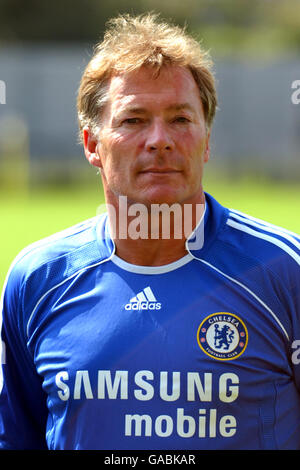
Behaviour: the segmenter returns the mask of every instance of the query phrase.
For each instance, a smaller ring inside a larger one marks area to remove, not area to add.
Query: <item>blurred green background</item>
[[[299,208],[300,106],[291,103],[291,82],[300,78],[300,0],[171,0],[163,2],[156,0],[113,0],[105,2],[97,0],[52,0],[0,0],[0,80],[5,81],[7,92],[5,104],[0,104],[0,199],[1,231],[0,286],[13,259],[22,248],[39,239],[95,215],[103,199],[100,177],[85,161],[82,150],[76,141],[76,88],[79,78],[96,42],[101,39],[107,19],[121,12],[137,14],[148,11],[155,11],[176,24],[183,25],[209,49],[216,64],[222,64],[217,74],[220,104],[220,120],[216,122],[215,140],[221,135],[220,143],[213,148],[211,161],[207,164],[204,188],[222,203],[296,232],[300,232]],[[244,91],[249,88],[248,82],[254,72],[259,74],[257,84],[251,91],[253,99],[242,100],[242,91],[237,91],[239,80],[245,80]],[[253,114],[265,124],[257,137]],[[283,108],[277,124],[272,127],[267,108],[275,119]],[[261,149],[254,154],[251,145],[261,140]],[[73,85],[57,87],[55,80],[59,74],[59,80]],[[231,122],[231,104],[236,105],[235,112],[236,120]],[[74,57],[72,68],[66,65],[68,56]],[[228,74],[231,74],[228,87],[222,86]],[[260,75],[264,81],[266,89],[260,90]],[[265,91],[272,91],[268,99],[263,99]],[[66,148],[66,141],[72,141],[74,147]],[[69,115],[64,117],[63,112],[69,105]],[[244,128],[239,128],[239,123],[245,117]],[[278,97],[278,108],[271,108]],[[286,139],[279,136],[278,125]],[[62,100],[68,98],[73,107]],[[49,61],[53,64],[49,76]],[[276,77],[278,85],[271,87]],[[267,66],[269,75],[263,75]],[[236,75],[236,83],[230,83]]]

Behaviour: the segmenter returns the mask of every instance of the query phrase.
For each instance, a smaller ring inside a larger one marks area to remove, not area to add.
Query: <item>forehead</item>
[[[172,66],[166,66],[161,69],[159,74],[154,75],[153,70],[146,67],[143,67],[137,71],[111,77],[109,85],[109,100],[112,107],[139,103],[158,104],[165,105],[180,103],[190,103],[195,106],[199,104],[201,107],[201,102],[198,88],[191,72],[187,68]]]

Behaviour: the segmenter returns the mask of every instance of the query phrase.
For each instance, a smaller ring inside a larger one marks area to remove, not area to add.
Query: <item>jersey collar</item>
[[[186,242],[186,248],[189,253],[196,257],[202,256],[209,248],[221,230],[225,226],[228,215],[228,209],[224,207],[212,197],[209,193],[205,192],[205,200],[206,202],[204,215],[191,235]]]
[[[226,223],[228,215],[228,210],[216,201],[209,193],[205,192],[205,207],[203,215],[196,228],[186,241],[186,247],[188,254],[196,257],[203,256],[203,254],[211,246],[219,231]],[[115,253],[116,247],[110,233],[107,213],[104,213],[98,220],[96,231],[99,249],[102,259],[108,259],[116,256]]]

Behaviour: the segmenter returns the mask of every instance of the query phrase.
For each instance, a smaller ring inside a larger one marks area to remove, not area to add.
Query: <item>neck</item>
[[[177,203],[172,205],[162,204],[154,204],[147,206],[140,204],[134,204],[128,203],[127,198],[123,196],[118,199],[118,206],[114,205],[108,204],[108,212],[111,234],[115,244],[117,256],[129,263],[144,266],[158,266],[168,264],[181,258],[187,254],[186,246],[186,240],[192,233],[203,216],[205,204],[205,197],[203,191],[201,195],[194,201],[186,203]]]

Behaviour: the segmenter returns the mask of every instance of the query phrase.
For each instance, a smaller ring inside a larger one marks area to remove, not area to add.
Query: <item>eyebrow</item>
[[[188,110],[194,112],[195,112],[195,109],[188,103],[183,103],[181,104],[176,104],[170,105],[167,109],[167,110],[174,111]]]
[[[189,103],[185,103],[179,104],[176,103],[171,105],[166,108],[166,111],[178,111],[187,110],[192,112],[195,113],[195,109]],[[129,106],[126,110],[126,107],[124,111],[129,112],[131,112],[137,114],[144,114],[148,111],[146,108],[140,107]]]

